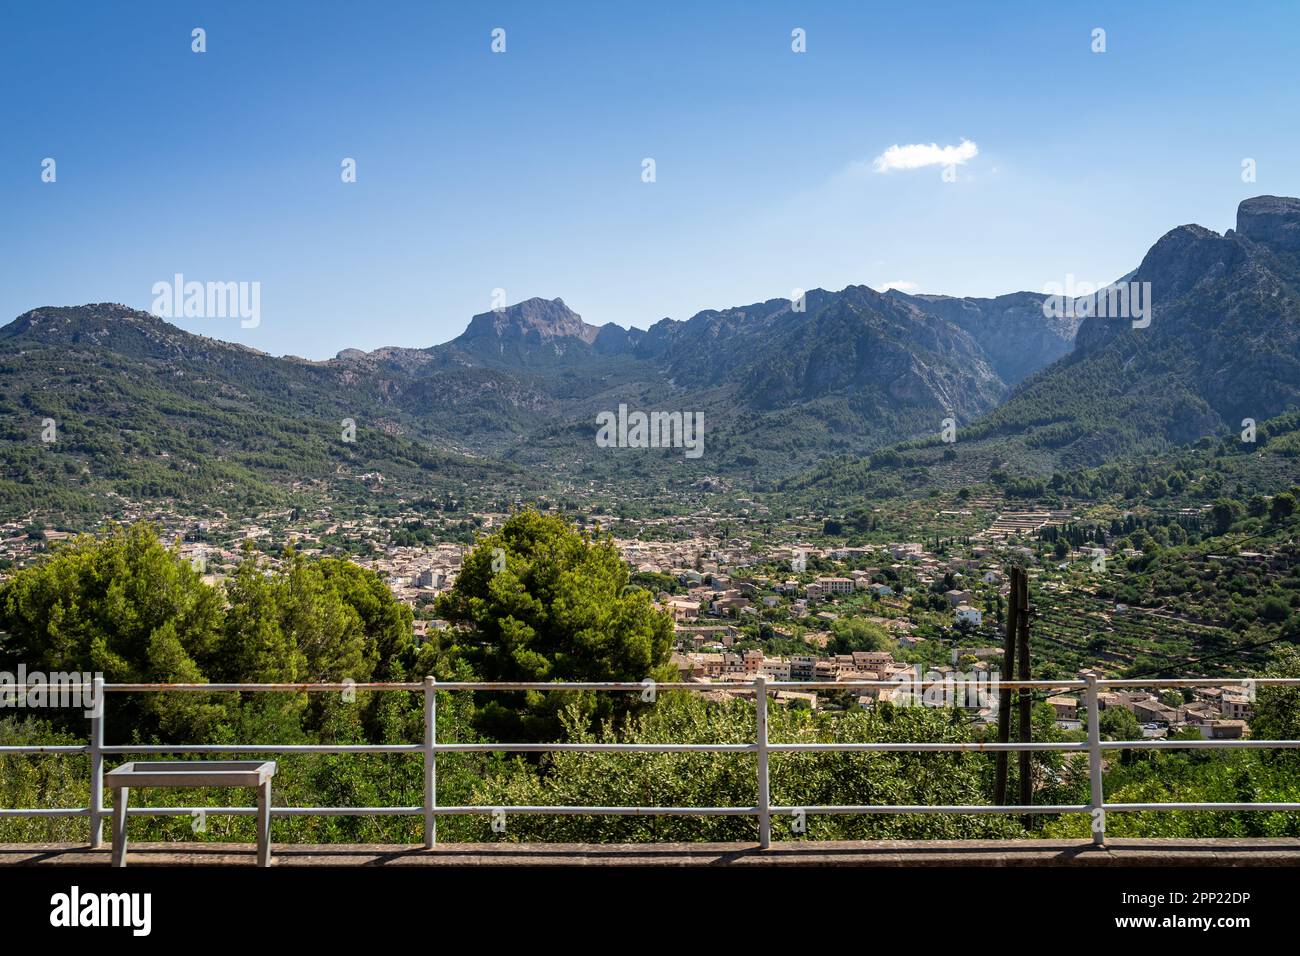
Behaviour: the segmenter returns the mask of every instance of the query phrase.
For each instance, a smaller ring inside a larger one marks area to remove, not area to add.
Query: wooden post
[[[1002,680],[1010,680],[1014,674],[1015,647],[1017,623],[1017,605],[1018,593],[1016,584],[1018,568],[1008,566],[1009,592],[1007,612],[1002,673]],[[1007,805],[1008,760],[1006,751],[998,751],[995,755],[995,804]],[[1011,702],[1011,691],[1004,688],[999,690],[998,733],[998,743],[1009,743]]]
[[[1019,583],[1020,593],[1018,601],[1017,658],[1018,680],[1031,680],[1029,637],[1028,577],[1026,569],[1020,569]],[[1021,742],[1029,742],[1032,738],[1031,709],[1032,701],[1032,689],[1022,688],[1019,693],[1019,738]],[[1032,779],[1030,765],[1031,754],[1027,751],[1019,751],[1019,778],[1020,804],[1026,806],[1032,804]],[[1024,819],[1027,827],[1031,819],[1027,814]]]

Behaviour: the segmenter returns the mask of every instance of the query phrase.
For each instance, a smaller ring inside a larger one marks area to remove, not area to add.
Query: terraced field
[[[1212,677],[1237,673],[1263,665],[1265,653],[1252,638],[1213,619],[1211,609],[1204,606],[1196,617],[1160,608],[1118,604],[1113,600],[1088,590],[1067,587],[1059,590],[1036,589],[1031,599],[1036,614],[1031,631],[1031,649],[1037,665],[1052,663],[1067,671],[1098,665],[1114,676],[1157,676],[1175,672]]]

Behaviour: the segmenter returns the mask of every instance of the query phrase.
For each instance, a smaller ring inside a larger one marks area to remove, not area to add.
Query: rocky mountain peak
[[[1132,277],[1134,281],[1149,281],[1152,285],[1152,295],[1157,301],[1174,299],[1185,295],[1196,286],[1219,279],[1236,267],[1245,253],[1240,244],[1207,228],[1192,223],[1173,228],[1153,245]]]
[[[595,340],[600,328],[586,323],[559,298],[550,300],[534,297],[504,308],[475,315],[460,338],[463,344],[486,338],[509,341],[523,340],[535,344],[549,343],[557,339],[575,338],[591,345]]]
[[[1267,196],[1250,197],[1239,204],[1237,215],[1237,233],[1244,237],[1268,246],[1276,250],[1300,251],[1300,198]]]

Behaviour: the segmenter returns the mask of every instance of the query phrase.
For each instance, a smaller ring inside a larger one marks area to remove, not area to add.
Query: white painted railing
[[[430,676],[421,683],[205,684],[107,684],[97,678],[92,685],[63,685],[65,689],[92,689],[94,703],[88,745],[0,746],[0,754],[89,754],[91,765],[91,806],[84,808],[0,808],[0,817],[88,816],[91,847],[102,846],[104,761],[106,757],[136,754],[285,754],[406,753],[423,755],[425,775],[422,805],[403,807],[275,807],[272,816],[423,816],[425,847],[435,846],[437,817],[496,813],[570,815],[756,816],[761,848],[769,847],[773,815],[816,814],[1090,814],[1093,842],[1104,844],[1106,812],[1187,810],[1230,811],[1300,811],[1300,803],[1104,803],[1102,751],[1125,749],[1298,749],[1300,741],[1240,739],[1103,741],[1100,735],[1098,694],[1105,689],[1242,685],[1251,686],[1300,686],[1300,678],[1101,679],[1000,681],[998,690],[1083,690],[1087,706],[1086,742],[1006,742],[773,743],[768,740],[768,693],[783,690],[899,689],[898,681],[771,681],[758,674],[752,680],[720,683],[672,682],[654,684],[656,690],[751,693],[756,701],[755,742],[740,744],[537,743],[439,743],[436,738],[436,695],[440,692],[582,691],[642,693],[649,685],[639,682],[574,683],[498,682],[437,682]],[[437,801],[437,757],[439,753],[512,752],[754,753],[756,757],[756,802],[749,806],[716,807],[580,806],[440,806]],[[1087,752],[1089,760],[1090,802],[1076,805],[831,805],[775,806],[770,799],[769,758],[772,753],[844,752],[992,752]],[[204,693],[225,692],[423,692],[424,736],[422,744],[306,745],[231,744],[105,745],[103,737],[106,693]],[[133,807],[127,811],[132,816],[192,816],[198,809],[208,815],[255,815],[255,807]],[[944,681],[928,681],[919,686],[944,686]]]

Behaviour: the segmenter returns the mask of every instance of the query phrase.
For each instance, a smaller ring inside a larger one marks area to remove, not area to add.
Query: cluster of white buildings
[[[903,687],[912,685],[919,678],[916,665],[895,661],[888,651],[859,651],[849,654],[821,657],[811,655],[767,656],[759,649],[737,652],[717,651],[674,653],[672,659],[682,680],[705,683],[749,682],[760,674],[774,681],[827,682],[892,681]],[[899,692],[897,688],[847,687],[843,689],[856,695],[863,706],[880,699],[891,699]],[[813,690],[802,691],[779,689],[774,692],[775,700],[782,702],[798,702],[816,709],[818,694]]]
[[[1124,690],[1098,693],[1098,704],[1101,711],[1111,707],[1123,708],[1132,713],[1142,727],[1143,736],[1149,738],[1164,738],[1172,731],[1194,729],[1207,739],[1233,739],[1245,736],[1249,729],[1249,720],[1253,712],[1253,694],[1250,688],[1239,683],[1209,687],[1192,688],[1192,699],[1175,707],[1167,704],[1154,694],[1139,690]],[[1077,697],[1060,695],[1047,699],[1056,713],[1058,726],[1076,730],[1082,726],[1081,702]]]
[[[453,586],[466,550],[463,545],[443,544],[433,548],[409,547],[393,547],[381,556],[371,559],[357,559],[357,563],[372,569],[382,576],[395,597],[411,605],[430,600]]]

